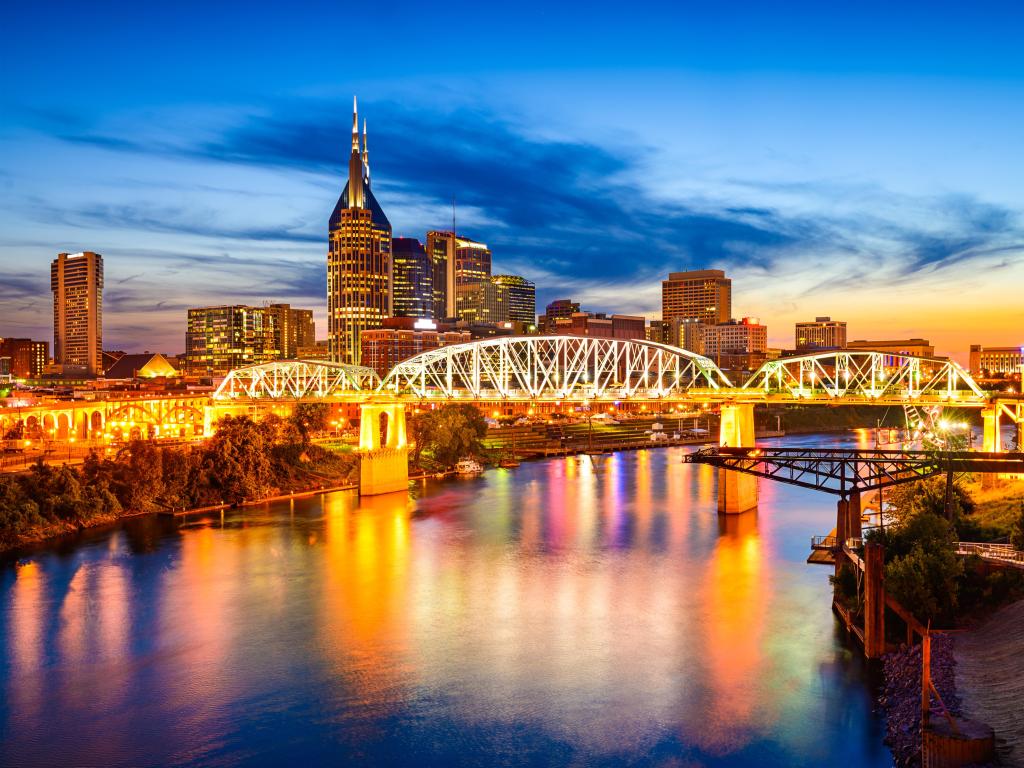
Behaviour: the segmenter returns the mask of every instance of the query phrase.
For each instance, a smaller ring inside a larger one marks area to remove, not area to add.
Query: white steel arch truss
[[[343,364],[325,361],[301,360],[285,361],[276,361],[232,370],[219,386],[213,396],[215,400],[235,399],[240,397],[257,399],[306,398],[321,398],[344,392],[365,392],[375,390],[381,380],[374,370],[368,367]]]
[[[488,399],[627,399],[633,397],[662,398],[694,389],[716,390],[733,385],[710,359],[679,348],[644,340],[554,335],[548,336],[502,337],[446,346],[419,354],[394,366],[379,390],[396,393],[410,392],[420,397]]]
[[[758,389],[767,393],[788,394],[796,398],[826,397],[831,398],[862,397],[866,399],[890,398],[911,399],[926,396],[955,400],[984,398],[985,394],[964,369],[954,361],[928,358],[874,351],[858,350],[854,351],[832,351],[766,361],[743,386],[744,389]]]

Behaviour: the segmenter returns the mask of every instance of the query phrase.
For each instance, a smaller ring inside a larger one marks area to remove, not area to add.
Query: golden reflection
[[[765,558],[758,530],[757,510],[744,513],[719,515],[720,536],[708,564],[704,583],[703,608],[708,617],[704,624],[707,673],[707,705],[699,723],[690,723],[687,732],[704,749],[713,754],[726,754],[744,746],[750,738],[752,731],[759,731],[776,714],[766,709],[767,703],[757,690],[759,672],[765,663],[764,657],[765,627],[770,590],[767,584],[769,565]]]
[[[43,627],[46,611],[43,601],[44,577],[37,562],[29,562],[18,567],[10,599],[11,603],[10,620],[8,624],[13,665],[15,669],[30,670],[39,667],[43,654]]]

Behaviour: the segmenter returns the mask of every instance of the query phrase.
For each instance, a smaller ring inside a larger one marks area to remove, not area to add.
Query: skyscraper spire
[[[364,117],[363,126],[363,162],[367,184],[368,186],[370,182],[370,170],[367,139],[367,122]]]
[[[353,116],[352,139],[352,148],[353,152],[358,152],[359,148],[358,133],[358,117],[357,98],[354,94],[353,99]]]
[[[364,168],[359,143],[357,101],[354,95],[353,100],[353,115],[352,146],[349,165],[348,208],[363,208],[365,199],[363,185]]]

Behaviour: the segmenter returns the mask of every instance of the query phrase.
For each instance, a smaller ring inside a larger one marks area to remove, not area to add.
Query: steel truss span
[[[866,491],[910,482],[946,472],[1024,473],[1024,453],[944,452],[940,451],[800,448],[745,448],[709,447],[687,455],[683,461],[711,465],[789,484],[845,496],[854,491]]]
[[[213,395],[214,400],[227,400],[239,398],[263,399],[300,398],[310,397],[321,398],[340,393],[374,391],[380,385],[380,378],[373,369],[361,366],[348,365],[324,361],[298,360],[294,361],[278,361],[235,369],[230,372]]]
[[[380,390],[395,393],[409,392],[421,397],[443,398],[584,400],[591,399],[663,398],[697,389],[714,391],[733,385],[710,359],[685,350],[649,341],[558,335],[554,336],[505,337],[452,345],[422,353],[397,365],[384,380]]]
[[[814,397],[879,399],[883,397],[918,398],[924,395],[952,400],[985,398],[984,393],[965,370],[955,362],[874,351],[832,351],[768,361],[743,385],[744,389],[789,395],[795,398],[810,398]]]

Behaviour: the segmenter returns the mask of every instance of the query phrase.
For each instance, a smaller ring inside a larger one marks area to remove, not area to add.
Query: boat
[[[514,468],[520,466],[520,462],[514,459],[505,459],[500,461],[499,466],[503,468]]]
[[[460,475],[475,475],[483,472],[483,468],[479,463],[472,459],[462,459],[455,465],[455,472]]]

